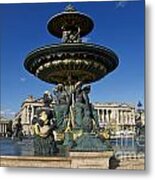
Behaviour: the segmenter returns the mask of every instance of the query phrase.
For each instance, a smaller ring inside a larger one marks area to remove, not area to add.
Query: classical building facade
[[[6,136],[7,132],[7,127],[9,123],[9,119],[6,118],[2,116],[0,118],[0,137],[2,137]]]
[[[112,127],[118,132],[127,130],[130,131],[134,132],[135,130],[135,113],[136,111],[135,106],[124,103],[93,103],[94,107],[97,112],[99,124],[100,124],[100,127]]]
[[[16,123],[18,118],[21,118],[21,122],[23,126],[23,130],[24,134],[31,134],[31,123],[34,116],[35,114],[36,116],[36,109],[43,106],[44,104],[42,99],[36,99],[32,96],[30,96],[26,99],[25,99],[21,106],[20,111],[16,114],[14,119],[14,123]]]
[[[113,128],[118,134],[118,132],[122,132],[126,130],[132,133],[133,132],[134,133],[135,132],[135,128],[136,122],[135,123],[136,113],[136,107],[133,105],[132,105],[125,103],[93,103],[94,108],[96,111],[100,127],[103,128],[109,128],[107,127]],[[33,98],[35,97],[30,96],[22,103],[20,111],[16,114],[14,121],[15,122],[20,117],[22,121],[21,121],[23,125],[23,130],[25,134],[30,134],[31,132],[31,123],[34,116],[35,114],[36,116],[36,109],[40,107],[44,106],[43,100],[42,98],[38,99]],[[142,117],[143,125],[145,121],[144,113],[143,113]]]

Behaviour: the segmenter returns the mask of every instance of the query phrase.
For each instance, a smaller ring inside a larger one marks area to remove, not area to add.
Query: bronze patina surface
[[[118,58],[114,52],[107,48],[93,44],[83,43],[62,43],[60,44],[48,46],[41,48],[35,50],[28,55],[24,64],[25,68],[31,73],[38,77],[40,79],[49,83],[55,83],[53,84],[61,83],[70,84],[68,83],[74,84],[78,81],[82,81],[84,83],[90,83],[99,80],[112,71],[118,66]]]

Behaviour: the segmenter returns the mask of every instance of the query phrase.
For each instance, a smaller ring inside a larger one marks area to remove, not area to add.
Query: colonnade
[[[1,136],[5,136],[7,132],[7,125],[8,123],[1,121],[0,124],[0,134]]]
[[[134,115],[134,111],[129,109],[108,108],[107,109],[103,108],[105,109],[99,108],[95,108],[97,111],[99,123],[107,124],[113,121],[114,121],[119,125],[133,125],[135,124]]]

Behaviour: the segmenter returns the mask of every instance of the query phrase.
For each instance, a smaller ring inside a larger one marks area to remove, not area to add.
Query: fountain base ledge
[[[113,155],[113,151],[106,151],[102,152],[69,152],[69,156],[67,157],[51,157],[31,156],[0,156],[0,166],[3,167],[34,167],[53,168],[75,168],[98,169],[108,169],[109,165],[109,158]]]

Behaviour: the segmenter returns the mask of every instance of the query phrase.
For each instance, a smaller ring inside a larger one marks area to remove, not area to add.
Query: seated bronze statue
[[[37,114],[38,115],[34,117],[32,121],[32,125],[34,134],[34,151],[35,155],[53,155],[58,152],[58,150],[56,146],[56,143],[54,137],[53,131],[55,128],[55,124],[53,123],[51,123],[51,119],[53,116],[51,109],[46,108],[42,108],[38,110]]]

